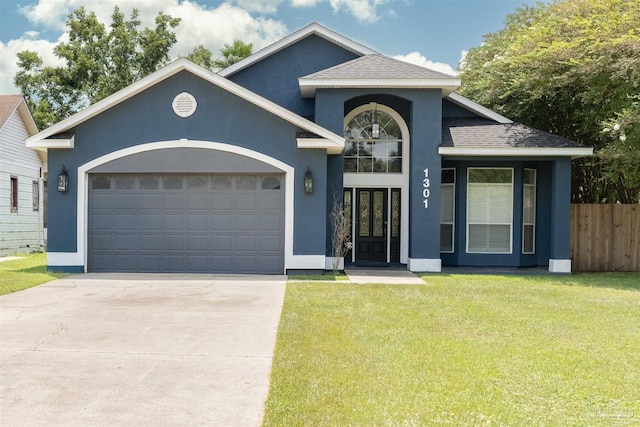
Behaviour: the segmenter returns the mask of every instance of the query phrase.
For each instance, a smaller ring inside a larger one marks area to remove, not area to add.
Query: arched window
[[[398,123],[386,112],[377,110],[374,103],[370,108],[358,114],[349,121],[345,128],[346,147],[344,161],[344,173],[402,173],[402,135]]]

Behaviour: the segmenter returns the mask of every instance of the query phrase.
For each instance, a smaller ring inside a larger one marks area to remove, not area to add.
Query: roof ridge
[[[311,79],[324,76],[331,73],[331,72],[345,68],[351,67],[360,62],[381,62],[397,64],[407,70],[419,73],[421,74],[428,73],[430,78],[437,78],[458,79],[458,77],[425,67],[378,53],[373,54],[367,54],[359,57],[316,72],[302,77],[300,79]],[[408,77],[400,75],[386,78],[397,79],[403,79]]]

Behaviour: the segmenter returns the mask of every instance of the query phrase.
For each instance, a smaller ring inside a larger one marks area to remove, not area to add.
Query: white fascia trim
[[[38,131],[38,129],[32,114],[28,107],[24,98],[23,98],[17,107],[20,113],[26,128],[29,136],[35,135]]]
[[[571,273],[571,259],[549,259],[549,272],[558,273]]]
[[[311,35],[316,35],[342,47],[358,55],[376,54],[377,52],[359,43],[314,22],[262,49],[250,56],[218,72],[220,76],[227,77],[267,57],[272,55],[285,48]]]
[[[327,154],[339,154],[343,151],[344,147],[344,142],[341,144],[322,138],[297,138],[297,148],[304,149],[326,149]]]
[[[70,149],[74,148],[75,138],[73,134],[70,138],[50,138],[44,139],[36,143],[31,141],[27,140],[26,145],[29,148],[33,148],[41,150],[43,149],[45,150],[50,148],[65,149]]]
[[[32,136],[26,140],[28,146],[35,148],[41,147],[41,141],[50,136],[66,131],[124,101],[152,86],[184,70],[188,71],[197,76],[281,118],[305,130],[336,143],[344,145],[344,138],[246,89],[192,62],[185,58],[180,58],[172,63],[129,86],[90,106],[68,118]]]
[[[448,95],[447,98],[456,104],[485,118],[493,120],[503,124],[513,123],[513,121],[471,100],[454,92]]]
[[[408,258],[407,267],[409,271],[416,272],[442,272],[442,263],[441,259],[426,259],[412,258]]]
[[[445,156],[484,156],[507,157],[520,157],[524,156],[531,157],[570,157],[575,158],[593,155],[593,147],[575,148],[497,148],[453,147],[439,147],[438,154]]]
[[[207,141],[180,139],[142,144],[112,152],[84,164],[78,168],[77,209],[77,252],[67,254],[68,258],[76,260],[76,265],[83,265],[85,273],[87,271],[88,233],[87,225],[88,211],[88,178],[89,171],[105,163],[124,157],[143,152],[172,148],[200,148],[230,152],[255,159],[271,165],[279,169],[285,173],[285,239],[284,252],[285,258],[283,275],[290,268],[324,268],[324,254],[317,263],[321,267],[295,267],[299,262],[299,256],[293,256],[294,212],[294,202],[295,168],[279,160],[259,152],[229,144]]]
[[[455,78],[427,79],[329,79],[299,78],[299,87],[302,98],[310,98],[314,97],[317,89],[324,88],[386,88],[409,89],[432,89],[437,88],[443,90],[443,96],[447,96],[459,87],[461,83],[461,79]]]
[[[285,271],[291,269],[307,269],[324,270],[325,264],[326,255],[291,255],[285,263]]]

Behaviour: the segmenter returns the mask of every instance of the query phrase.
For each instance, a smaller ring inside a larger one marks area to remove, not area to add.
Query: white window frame
[[[536,250],[536,221],[537,199],[537,170],[532,168],[524,168],[523,177],[523,192],[522,201],[523,205],[522,222],[522,254],[535,254]],[[533,222],[529,223],[525,222],[525,197],[526,191],[524,190],[528,187],[533,187]],[[531,225],[533,230],[532,243],[532,251],[525,251],[525,226]],[[534,174],[534,180],[533,184],[527,184],[525,178],[526,172],[531,170]]]
[[[508,255],[513,254],[513,227],[514,219],[513,221],[514,183],[514,167],[467,167],[467,190],[466,201],[467,205],[466,226],[466,252],[473,254],[483,254],[485,255],[500,254]],[[508,184],[504,183],[469,183],[469,177],[470,171],[475,170],[497,170],[495,169],[508,170],[511,172],[511,181],[509,185],[511,186],[511,217],[509,223],[473,223],[469,221],[470,202],[469,197],[470,193],[469,189],[470,185],[476,184],[480,184],[488,186],[504,186]],[[470,251],[469,246],[469,235],[470,225],[474,224],[487,225],[509,225],[509,252],[494,252],[474,251]]]
[[[403,155],[402,158],[402,173],[361,173],[345,172],[343,175],[343,188],[358,188],[401,188],[400,261],[401,264],[408,264],[409,242],[409,183],[410,142],[411,140],[408,126],[400,114],[390,107],[377,103],[376,106],[377,110],[382,111],[388,114],[398,123],[403,137],[402,144]],[[354,117],[363,111],[371,109],[371,103],[367,103],[355,108],[345,116],[343,124],[346,125]],[[355,209],[356,202],[354,193],[352,201]],[[352,250],[355,254],[356,247],[355,242]]]
[[[453,188],[452,211],[453,218],[451,222],[443,222],[441,214],[440,225],[452,225],[451,247],[451,251],[440,251],[440,253],[455,253],[455,231],[456,205],[455,201],[456,191],[456,180],[457,182],[456,168],[442,168],[442,171],[449,170],[453,170],[453,183],[441,183],[441,187],[450,186]]]

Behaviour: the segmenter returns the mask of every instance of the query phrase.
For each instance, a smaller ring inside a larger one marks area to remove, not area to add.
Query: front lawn
[[[484,425],[640,425],[640,274],[595,274],[570,276],[501,276],[427,275],[425,286],[361,285],[326,283],[289,283],[279,330],[264,426],[299,425],[345,426]]]
[[[16,260],[0,262],[0,295],[11,293],[41,284],[65,276],[69,274],[57,273],[51,273],[46,271],[46,253],[33,253],[35,254],[19,255],[20,259]]]

